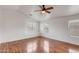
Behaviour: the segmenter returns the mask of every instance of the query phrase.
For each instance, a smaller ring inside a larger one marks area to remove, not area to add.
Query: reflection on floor
[[[78,53],[79,51],[79,46],[67,43],[55,40],[47,38],[40,36],[38,37],[37,37],[26,39],[16,41],[12,42],[4,43],[0,44],[0,53]]]

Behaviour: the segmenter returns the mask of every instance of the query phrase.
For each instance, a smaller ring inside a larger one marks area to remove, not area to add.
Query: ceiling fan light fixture
[[[46,12],[44,11],[40,12],[43,14]]]

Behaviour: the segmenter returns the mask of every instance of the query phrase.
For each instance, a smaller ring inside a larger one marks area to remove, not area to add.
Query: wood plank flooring
[[[55,40],[47,38],[40,36],[37,37],[26,39],[19,40],[11,42],[4,43],[0,44],[0,53],[78,53],[79,51],[79,46],[67,43]]]

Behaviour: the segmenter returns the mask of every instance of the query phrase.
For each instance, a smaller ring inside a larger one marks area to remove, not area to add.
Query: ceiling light
[[[43,15],[45,12],[46,11],[42,11]]]

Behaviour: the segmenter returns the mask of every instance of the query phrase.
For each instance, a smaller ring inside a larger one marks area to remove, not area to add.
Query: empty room
[[[79,53],[79,5],[0,5],[0,53]]]

